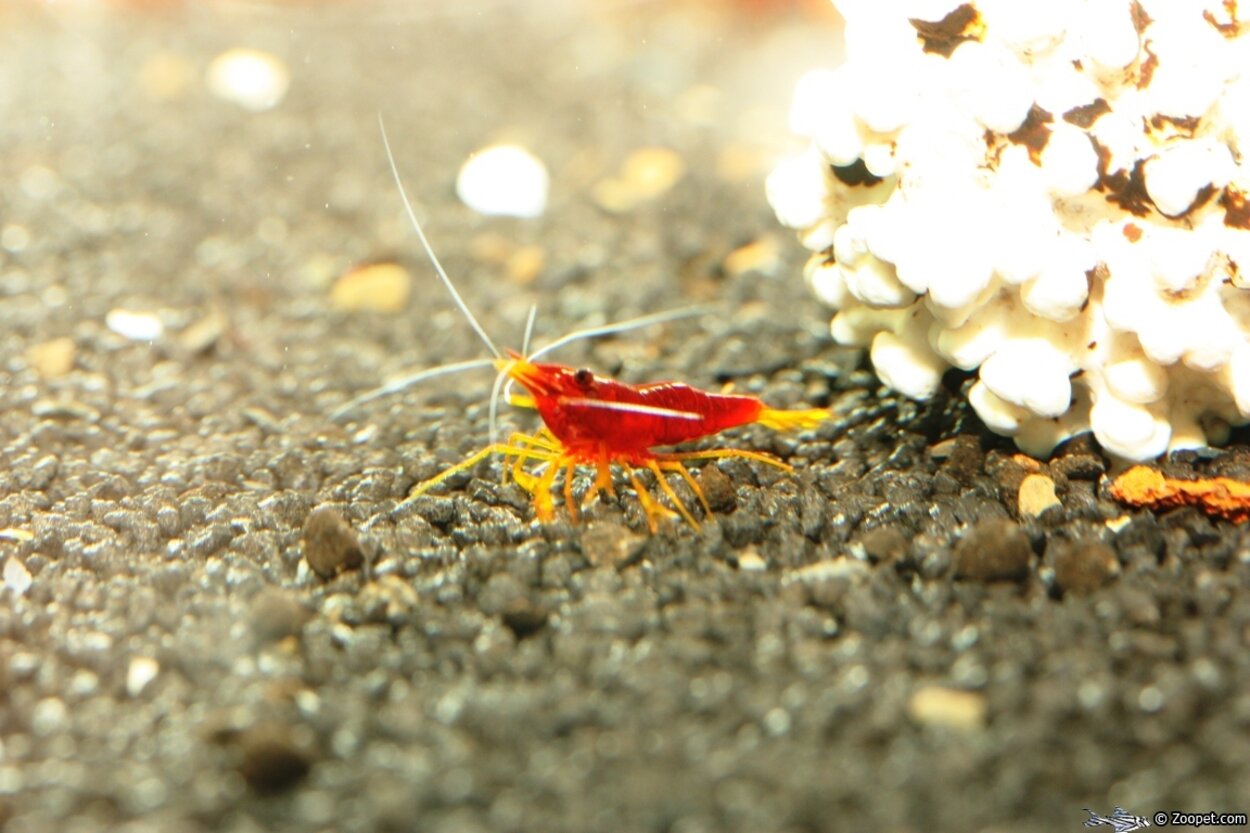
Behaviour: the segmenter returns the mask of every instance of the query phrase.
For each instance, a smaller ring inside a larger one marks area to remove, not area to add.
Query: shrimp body
[[[538,520],[549,521],[554,517],[553,491],[557,477],[563,473],[563,496],[570,518],[577,520],[579,503],[573,495],[577,467],[593,466],[596,477],[579,501],[583,505],[602,492],[614,493],[612,466],[623,467],[644,511],[649,528],[654,532],[659,518],[674,514],[649,495],[634,471],[645,468],[681,517],[696,529],[699,525],[665,478],[674,473],[686,483],[709,515],[712,508],[684,462],[737,457],[792,471],[789,465],[765,453],[731,448],[668,452],[660,449],[716,434],[725,429],[755,423],[777,430],[814,428],[830,417],[828,409],[771,409],[755,397],[702,391],[684,383],[668,381],[635,386],[562,365],[533,361],[540,355],[570,341],[672,319],[671,315],[645,316],[631,322],[569,334],[527,356],[512,351],[503,356],[468,308],[430,246],[404,189],[380,116],[379,125],[387,158],[406,213],[441,282],[494,358],[423,371],[359,397],[336,411],[341,416],[356,406],[446,372],[493,365],[499,371],[496,392],[505,376],[520,385],[528,395],[511,401],[535,407],[545,425],[534,434],[514,433],[506,443],[492,441],[490,445],[411,489],[409,501],[496,453],[512,461],[503,471],[531,495]],[[491,416],[493,434],[495,400],[492,395]]]
[[[589,457],[607,450],[610,454],[640,462],[653,456],[652,449],[691,441],[731,428],[758,422],[766,408],[760,400],[750,396],[708,393],[681,382],[666,381],[637,386],[598,376],[586,369],[574,369],[563,365],[528,362],[516,354],[501,366],[529,392],[547,429],[566,447]]]

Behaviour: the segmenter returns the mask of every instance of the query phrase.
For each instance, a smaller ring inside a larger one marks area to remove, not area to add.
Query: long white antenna
[[[707,311],[707,306],[695,306],[686,308],[661,312],[609,324],[574,331],[536,350],[526,358],[531,361],[575,341],[623,332],[655,324],[697,316]]]
[[[358,407],[374,400],[405,390],[426,380],[467,370],[493,366],[495,359],[474,359],[427,369],[410,374],[367,392],[347,402],[330,412],[329,417],[336,421],[350,413]]]
[[[496,358],[502,358],[502,355],[470,310],[443,268],[432,247],[425,236],[404,188],[389,142],[381,114],[379,113],[378,119],[385,150],[392,174],[402,200],[406,213],[438,275],[460,310],[465,316],[477,334]]]

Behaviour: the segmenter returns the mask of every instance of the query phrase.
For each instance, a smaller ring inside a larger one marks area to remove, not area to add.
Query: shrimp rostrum
[[[652,533],[660,520],[676,513],[694,528],[700,525],[666,478],[673,474],[686,483],[706,513],[712,513],[704,493],[686,466],[687,462],[737,457],[792,472],[790,465],[768,454],[742,449],[662,450],[740,426],[759,424],[778,431],[814,428],[829,417],[827,409],[771,409],[755,396],[706,392],[678,381],[634,385],[597,375],[591,371],[537,360],[571,341],[670,320],[683,314],[661,314],[570,334],[532,353],[500,352],[473,316],[428,243],[406,195],[383,128],[383,142],[407,215],[444,286],[494,357],[421,372],[351,401],[334,412],[338,417],[362,403],[402,389],[425,378],[473,367],[492,366],[499,372],[491,404],[492,441],[487,447],[414,487],[406,500],[412,501],[495,454],[505,458],[504,478],[510,477],[531,496],[537,518],[545,523],[555,516],[557,480],[570,519],[577,521],[580,508],[602,493],[614,495],[613,469],[619,467],[636,495]],[[506,442],[494,441],[495,403],[505,380],[525,392],[509,397],[510,403],[535,408],[543,424],[534,434],[513,433]],[[592,467],[595,478],[580,499],[574,493],[575,476],[580,467]],[[650,473],[672,509],[650,495],[637,476],[641,470]]]

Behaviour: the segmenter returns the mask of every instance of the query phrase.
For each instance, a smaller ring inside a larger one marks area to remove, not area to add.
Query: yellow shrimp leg
[[[678,512],[696,531],[700,529],[699,524],[684,506],[666,479],[658,462],[653,459],[646,461],[645,466],[654,476],[660,488],[670,500]]]
[[[708,516],[713,514],[710,506],[700,486],[692,476],[689,471],[682,463],[674,461],[665,461],[659,463],[661,469],[665,471],[672,471],[678,473],[683,479],[698,499]]]
[[[644,511],[650,532],[654,534],[658,529],[657,518],[671,517],[675,514],[653,499],[643,487],[631,469],[627,473],[629,480]]]

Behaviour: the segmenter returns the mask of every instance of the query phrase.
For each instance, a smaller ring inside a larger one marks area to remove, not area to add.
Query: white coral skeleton
[[[846,22],[846,59],[838,69],[813,71],[800,82],[792,109],[792,129],[811,140],[809,150],[782,163],[767,180],[768,196],[781,222],[796,229],[813,254],[805,273],[817,297],[837,310],[831,330],[839,343],[866,346],[881,380],[909,397],[931,397],[948,367],[980,371],[968,397],[985,424],[1040,456],[1071,435],[1088,429],[1113,455],[1142,461],[1170,450],[1221,441],[1231,425],[1250,422],[1250,172],[1250,0],[1241,8],[1236,0],[975,0],[833,0]]]

